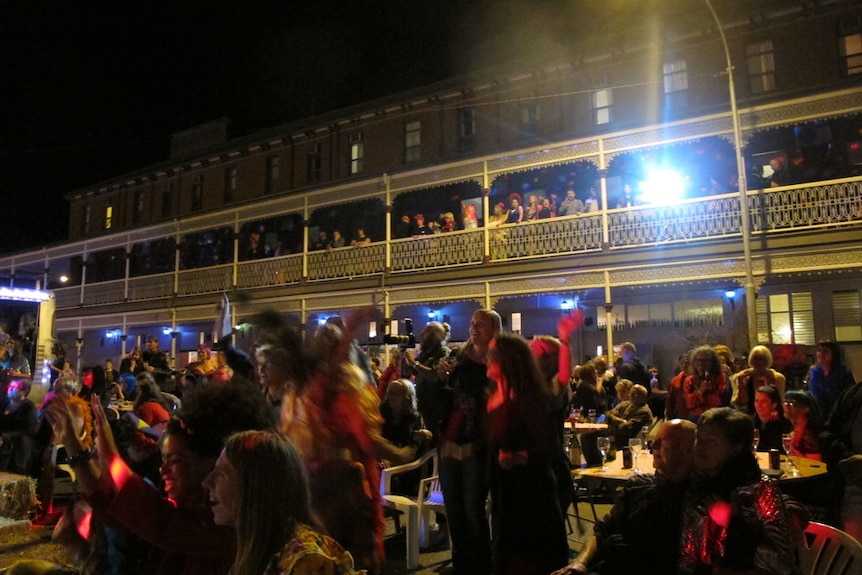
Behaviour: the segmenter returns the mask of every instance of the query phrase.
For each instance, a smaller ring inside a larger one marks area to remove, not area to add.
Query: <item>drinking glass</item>
[[[633,455],[634,459],[634,466],[632,470],[633,473],[640,473],[641,471],[638,466],[638,458],[641,452],[642,446],[642,440],[639,438],[630,438],[629,441],[629,447]]]
[[[755,428],[754,430],[753,437],[753,450],[756,452],[758,448],[760,439],[760,433],[759,429]]]
[[[607,465],[607,455],[610,449],[610,437],[598,437],[597,440],[597,447],[601,454],[602,458],[602,464],[601,471],[608,471],[609,469]]]
[[[799,475],[798,469],[793,462],[790,455],[792,439],[792,433],[782,434],[782,446],[786,456],[787,466],[788,470],[791,475],[795,477]]]
[[[589,423],[596,423],[597,421],[597,413],[595,409],[590,409],[588,412]]]

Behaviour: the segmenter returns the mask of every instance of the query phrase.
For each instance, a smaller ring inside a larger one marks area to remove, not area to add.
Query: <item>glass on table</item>
[[[634,466],[632,470],[633,473],[640,473],[641,471],[638,466],[638,459],[642,449],[643,443],[641,438],[630,438],[628,444],[632,454],[634,458]]]
[[[597,414],[596,409],[589,409],[588,414],[588,422],[591,423],[596,423],[597,421]]]
[[[610,449],[610,437],[598,437],[597,440],[597,447],[601,454],[602,460],[602,464],[601,471],[608,471],[609,469],[607,465],[607,456]]]
[[[786,457],[787,469],[790,475],[794,477],[798,477],[800,473],[793,461],[790,454],[792,443],[793,433],[787,433],[782,435],[782,446]]]
[[[759,429],[755,428],[753,431],[753,440],[752,444],[753,450],[754,451],[756,452],[758,448],[760,440],[760,433]]]

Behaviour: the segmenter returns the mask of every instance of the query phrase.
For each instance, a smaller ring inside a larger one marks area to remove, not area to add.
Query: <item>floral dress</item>
[[[274,555],[266,569],[264,575],[361,575],[367,572],[363,570],[358,571],[354,569],[353,558],[340,544],[328,536],[318,533],[308,526],[304,525],[298,525],[293,538],[286,543],[282,551]]]

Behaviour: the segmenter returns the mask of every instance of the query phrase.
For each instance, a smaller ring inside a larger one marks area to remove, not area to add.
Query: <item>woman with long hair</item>
[[[759,433],[757,452],[768,452],[774,448],[784,453],[782,435],[789,433],[793,430],[793,423],[785,417],[781,399],[778,390],[770,385],[760,387],[756,390],[754,402],[755,412],[753,416],[754,424]]]
[[[783,405],[784,414],[793,424],[790,455],[804,457],[818,460],[822,459],[819,442],[819,436],[822,430],[822,423],[819,412],[818,406],[811,395],[801,390],[790,390],[785,395]]]
[[[159,468],[162,490],[157,490],[143,477],[134,472],[131,454],[120,451],[98,398],[94,397],[91,403],[95,415],[97,452],[91,454],[77,436],[72,413],[64,401],[56,397],[46,409],[46,416],[70,454],[70,464],[76,472],[82,495],[93,507],[93,517],[116,533],[131,534],[145,541],[143,554],[134,566],[128,565],[119,572],[139,572],[154,575],[226,575],[235,553],[233,531],[214,522],[202,482],[212,468],[227,436],[240,430],[273,428],[275,422],[274,415],[250,382],[235,379],[230,385],[203,386],[184,404],[178,418],[171,419],[160,441],[162,460]],[[113,564],[129,561],[128,548],[122,546],[103,559]]]
[[[559,503],[554,465],[562,451],[555,439],[557,423],[552,416],[553,389],[542,375],[527,342],[517,335],[503,334],[493,339],[487,354],[487,377],[496,384],[487,404],[491,427],[491,486],[493,510],[494,554],[494,573],[499,574],[524,575],[545,575],[565,565],[568,557],[564,512]]]
[[[816,350],[816,364],[810,368],[807,381],[808,390],[817,402],[825,422],[828,421],[834,405],[845,390],[854,385],[856,381],[849,367],[844,364],[840,348],[837,343],[829,341],[823,341],[818,343]]]
[[[247,431],[230,436],[212,471],[205,477],[203,485],[208,490],[215,524],[232,527],[236,530],[237,553],[230,575],[308,575],[322,573],[337,575],[354,573],[352,556],[334,540],[323,534],[311,510],[308,480],[301,455],[289,440],[277,433],[268,431]]]
[[[683,384],[683,393],[689,419],[696,422],[698,417],[708,409],[721,406],[727,386],[727,379],[721,368],[720,358],[713,348],[706,346],[702,346],[694,350],[692,357],[692,374],[687,377]]]

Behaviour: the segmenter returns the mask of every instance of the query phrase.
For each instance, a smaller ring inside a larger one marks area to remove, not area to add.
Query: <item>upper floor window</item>
[[[520,121],[522,132],[527,136],[534,136],[539,134],[540,122],[540,109],[538,105],[535,101],[520,104]]]
[[[746,45],[746,51],[747,71],[750,90],[752,94],[758,94],[775,90],[775,75],[774,54],[773,45],[771,40],[760,41]]]
[[[192,184],[191,197],[191,211],[197,211],[203,209],[203,174],[199,174],[195,176]]]
[[[348,136],[350,148],[350,174],[352,175],[360,173],[363,171],[364,149],[362,134],[361,132],[356,132]]]
[[[142,218],[144,210],[144,193],[140,190],[135,190],[133,200],[132,219],[132,223],[136,224],[140,222]]]
[[[225,168],[224,173],[223,203],[230,203],[234,201],[236,193],[237,179],[237,169],[235,166]]]
[[[321,177],[322,163],[322,158],[320,146],[319,144],[315,144],[311,151],[307,154],[306,161],[306,178],[307,184],[315,184],[319,182]]]
[[[599,125],[607,124],[611,121],[612,93],[610,89],[601,89],[592,93],[591,98],[591,105],[593,113],[593,120],[594,124]]]
[[[862,73],[862,31],[858,25],[856,32],[851,34],[845,35],[840,38],[840,52],[844,62],[844,69],[848,75],[858,74]]]
[[[91,216],[91,207],[88,203],[84,207],[84,211],[83,216],[81,220],[81,232],[83,236],[89,233],[90,222]]]
[[[474,108],[460,108],[458,111],[458,143],[457,141],[458,152],[470,151],[474,148],[476,129],[476,116]]]
[[[105,209],[104,220],[104,229],[112,229],[113,220],[112,222],[113,215],[113,209],[111,204],[108,204]]]
[[[778,294],[758,297],[756,301],[757,331],[757,337],[760,342],[776,344],[789,344],[812,345],[816,343],[814,328],[812,295],[809,291],[800,293]]]
[[[684,60],[678,60],[664,63],[663,68],[664,91],[666,103],[670,108],[678,108],[687,106],[688,83],[687,62]]]
[[[419,160],[421,156],[421,124],[418,120],[416,121],[408,122],[405,126],[405,162],[409,163],[414,162]]]
[[[270,194],[276,191],[278,185],[280,166],[280,158],[277,156],[272,156],[266,159],[266,177],[264,194]]]
[[[172,215],[173,205],[173,182],[168,183],[168,188],[162,191],[161,202],[161,208],[160,212],[162,217],[168,217]]]

